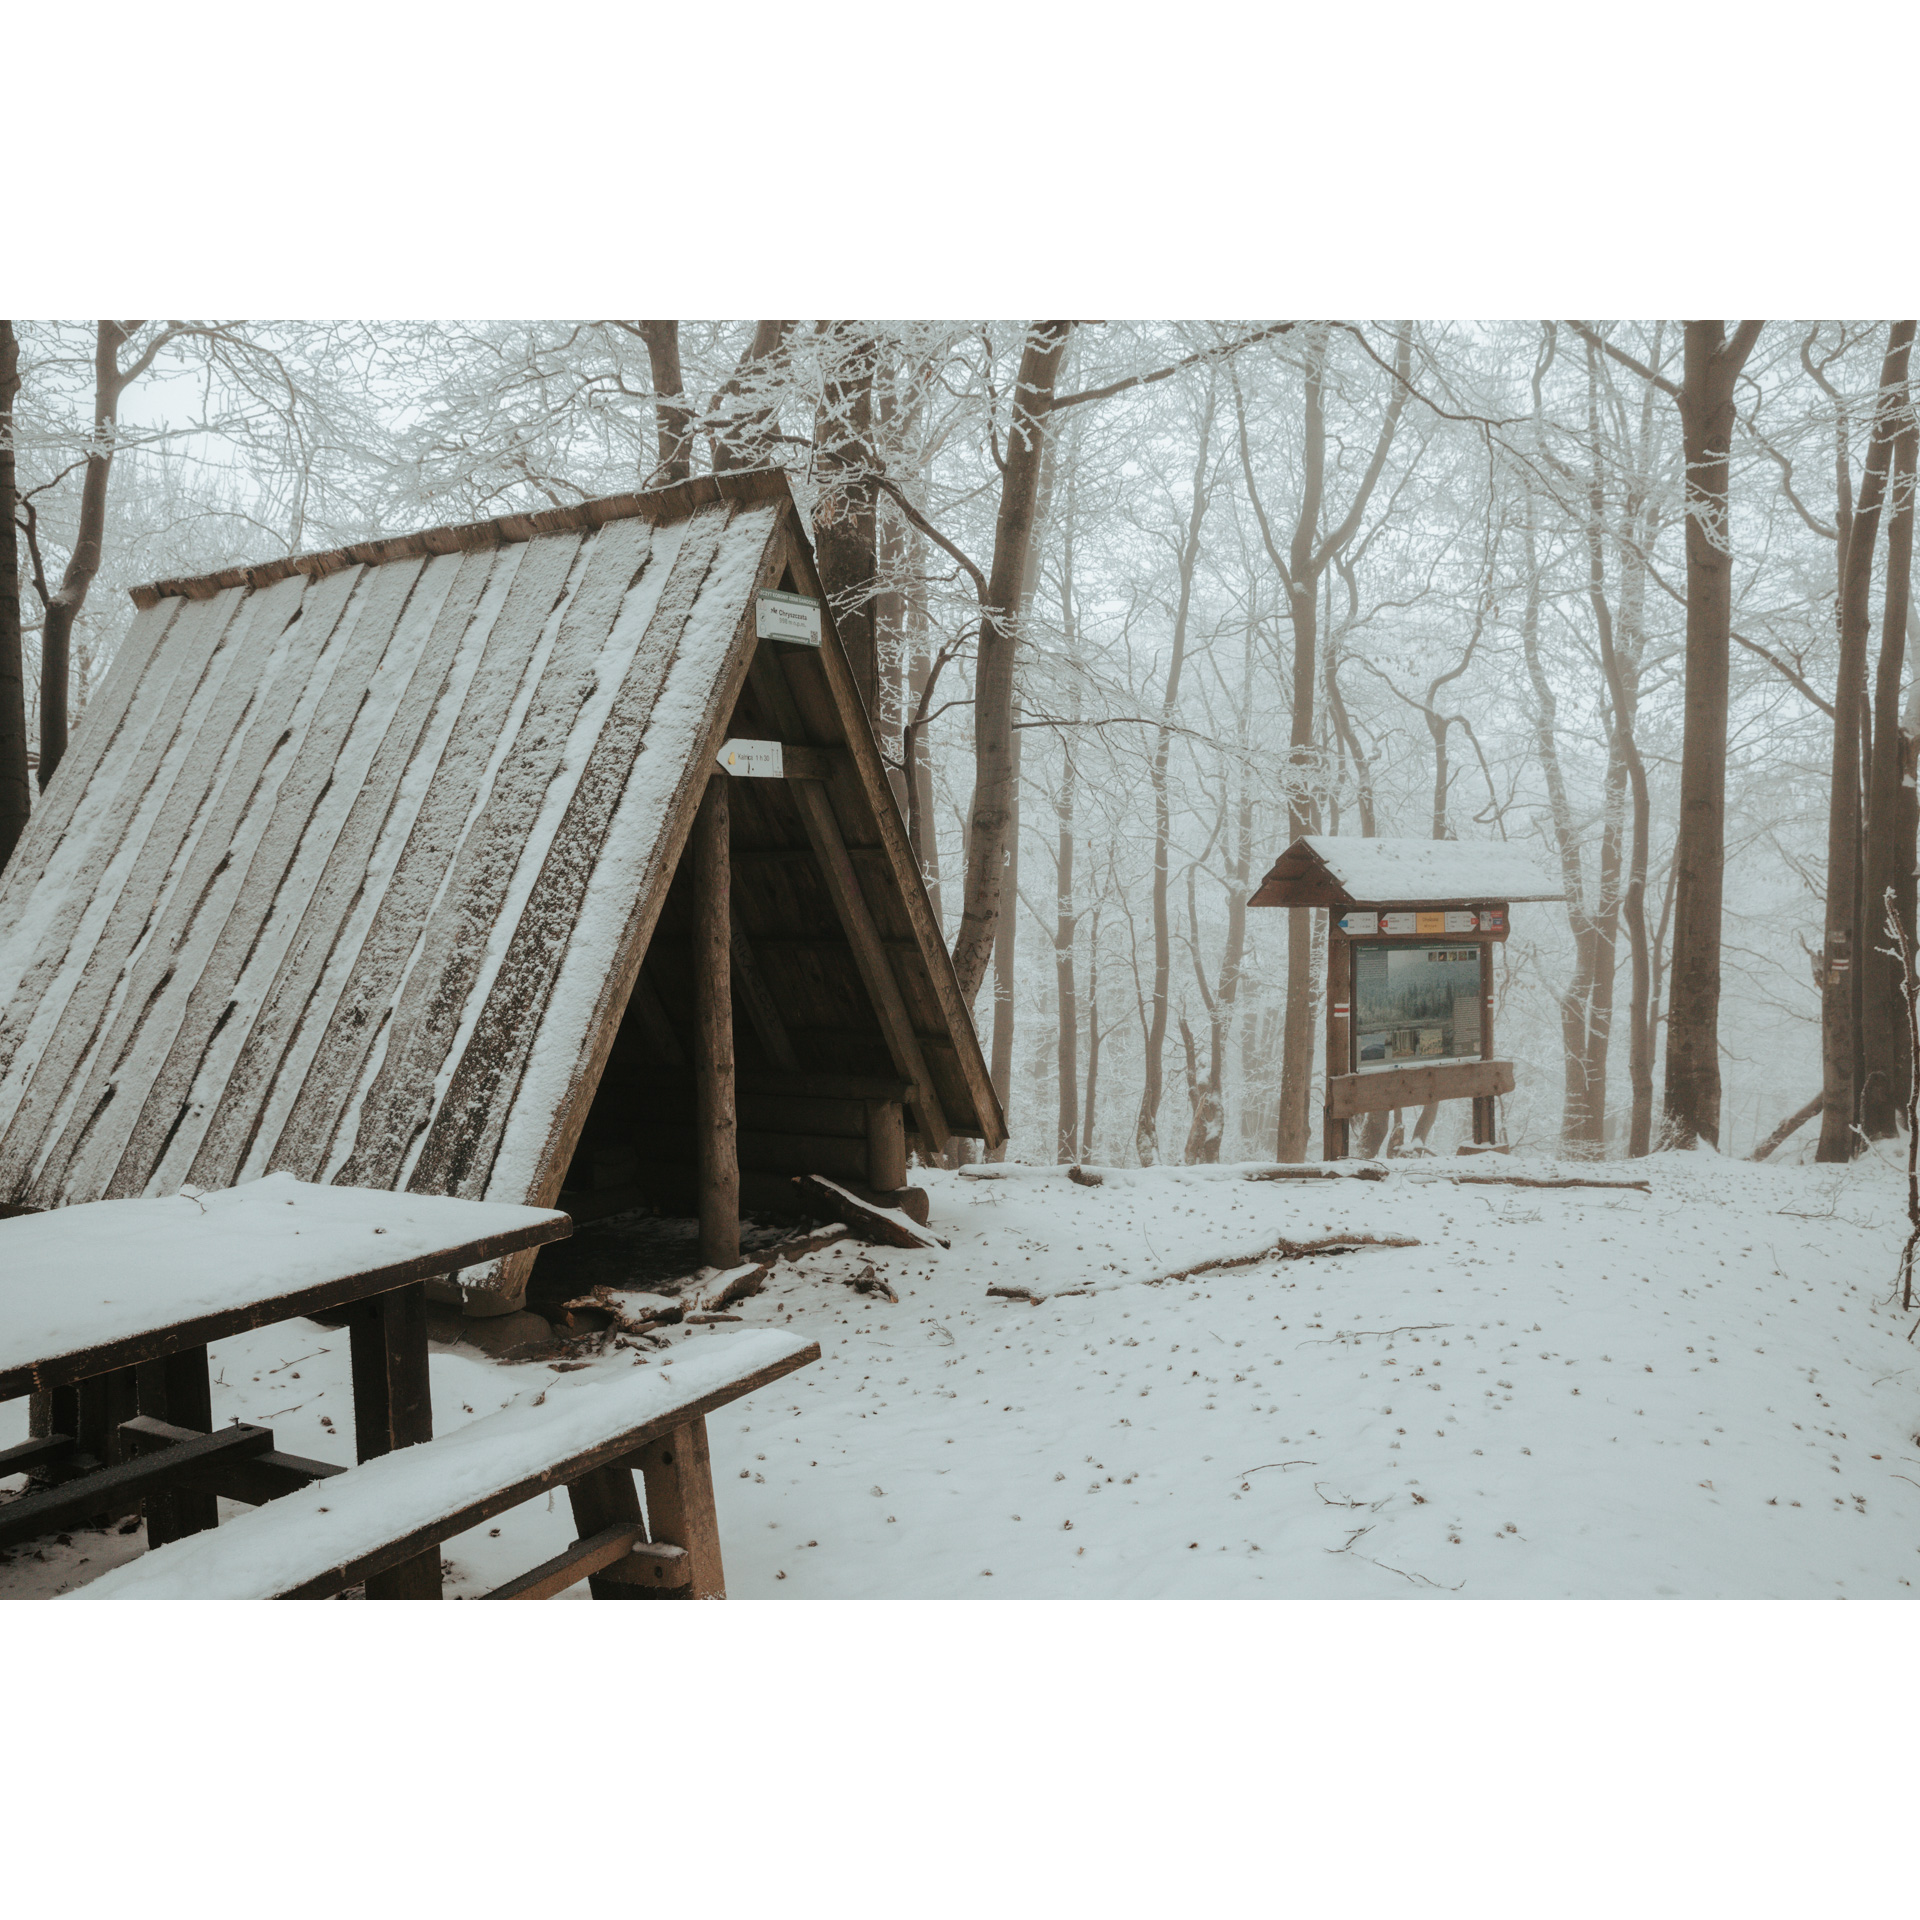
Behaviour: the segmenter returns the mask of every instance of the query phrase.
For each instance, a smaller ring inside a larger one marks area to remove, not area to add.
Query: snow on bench
[[[74,1599],[317,1598],[339,1593],[559,1484],[573,1488],[576,1523],[597,1538],[624,1527],[637,1539],[639,1510],[631,1479],[632,1456],[703,1420],[706,1413],[820,1358],[818,1344],[781,1331],[700,1337],[658,1361],[613,1375],[598,1371],[558,1380],[534,1403],[514,1406],[428,1442],[385,1455],[204,1532],[147,1553],[67,1596]],[[674,1522],[661,1508],[683,1500],[695,1531],[712,1520],[702,1429],[696,1461],[644,1459],[655,1540],[673,1541]],[[620,1507],[619,1480],[599,1483],[588,1498],[576,1484],[608,1469],[623,1477],[631,1511],[597,1511],[595,1505]],[[695,1593],[720,1585],[716,1539],[710,1577],[693,1568]],[[574,1554],[575,1580],[594,1569]],[[702,1516],[699,1485],[688,1485],[687,1469],[706,1487]],[[699,1558],[696,1542],[676,1543]]]
[[[369,1291],[444,1272],[464,1263],[476,1246],[505,1250],[539,1243],[565,1231],[566,1216],[551,1209],[315,1184],[277,1174],[222,1191],[88,1203],[0,1221],[0,1399],[46,1384],[68,1360],[137,1342],[147,1345],[112,1362],[117,1365],[165,1352],[167,1330],[193,1324],[200,1341],[302,1313],[307,1294],[323,1305],[338,1305],[364,1276]]]

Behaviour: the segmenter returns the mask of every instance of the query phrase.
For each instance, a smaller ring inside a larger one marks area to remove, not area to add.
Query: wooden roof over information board
[[[768,988],[808,1068],[886,1062],[918,1091],[920,1123],[999,1141],[1005,1124],[831,618],[821,648],[772,658],[754,635],[757,590],[822,591],[785,475],[761,470],[139,588],[136,617],[0,885],[0,1203],[37,1207],[232,1183],[277,1169],[319,1180],[548,1205],[556,1195],[667,894],[701,789],[751,676],[818,762],[839,860],[832,884],[781,883],[815,949],[842,936],[831,905],[851,886],[865,899],[866,944],[828,963],[837,1030],[813,1032],[805,968],[768,968]],[[809,844],[771,794],[760,807],[772,865]]]
[[[1253,906],[1336,907],[1389,905],[1443,907],[1564,899],[1564,885],[1550,876],[1527,849],[1505,842],[1464,842],[1395,837],[1305,836],[1293,843],[1271,868],[1248,903]]]

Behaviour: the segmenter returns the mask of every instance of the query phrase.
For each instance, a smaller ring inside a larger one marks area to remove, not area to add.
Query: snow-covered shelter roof
[[[1258,906],[1344,906],[1392,903],[1430,907],[1564,899],[1564,888],[1523,848],[1504,842],[1462,842],[1407,838],[1306,836],[1294,842],[1268,873],[1249,903]]]
[[[915,1132],[1004,1138],[1004,1122],[830,612],[818,650],[756,641],[755,592],[784,588],[825,601],[785,475],[760,470],[139,588],[136,616],[0,884],[0,1202],[18,1209],[227,1184],[279,1169],[310,1180],[552,1205],[602,1075],[654,939],[714,754],[730,732],[811,747],[831,815],[802,811],[783,780],[732,781],[735,958],[755,979],[736,1042],[743,1068],[893,1076]],[[686,956],[658,952],[643,1000],[669,1075],[692,1011]],[[843,848],[822,873],[822,833]]]

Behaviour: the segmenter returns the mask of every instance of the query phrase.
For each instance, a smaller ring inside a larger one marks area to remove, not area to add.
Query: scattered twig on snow
[[[1221,1256],[1153,1278],[1144,1284],[1156,1285],[1188,1279],[1210,1272],[1257,1264],[1271,1259],[1292,1260],[1319,1254],[1336,1254],[1359,1250],[1364,1247],[1412,1247],[1421,1244],[1417,1239],[1398,1235],[1342,1234],[1302,1241],[1280,1238],[1273,1245],[1242,1254]]]
[[[1242,1470],[1239,1476],[1243,1481],[1255,1472],[1277,1468],[1282,1469],[1295,1465],[1303,1464],[1312,1465],[1318,1462],[1303,1459],[1272,1463],[1268,1463]]]
[[[1378,1181],[1390,1178],[1391,1169],[1371,1162],[1363,1162],[1349,1168],[1316,1164],[1298,1165],[1278,1165],[1255,1169],[1244,1176],[1249,1181],[1318,1180],[1339,1179]]]
[[[1369,1556],[1361,1556],[1382,1569],[1434,1589],[1442,1591],[1460,1591],[1465,1585],[1465,1580],[1450,1588],[1433,1581],[1424,1575],[1395,1567]]]
[[[1296,1345],[1344,1343],[1348,1340],[1369,1337],[1389,1337],[1400,1332],[1448,1330],[1455,1323],[1421,1323],[1380,1330],[1345,1330],[1323,1340],[1310,1340],[1301,1342]]]
[[[1334,1499],[1321,1492],[1321,1483],[1313,1483],[1315,1492],[1326,1505],[1356,1510],[1363,1508],[1367,1510],[1377,1512],[1394,1497],[1390,1495],[1372,1503],[1349,1499]]]
[[[1370,1525],[1358,1529],[1353,1533],[1342,1547],[1338,1549],[1324,1549],[1321,1551],[1334,1555],[1348,1553],[1359,1540],[1375,1529]]]

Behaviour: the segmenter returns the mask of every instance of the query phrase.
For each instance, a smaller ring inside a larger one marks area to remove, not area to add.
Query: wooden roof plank
[[[447,695],[494,565],[495,549],[440,557],[429,565],[458,569],[365,779],[353,794],[350,813],[224,1084],[187,1176],[194,1185],[220,1189],[236,1182],[267,1120],[268,1107],[303,1030],[317,1043],[331,1008],[310,1009],[364,890],[382,878],[375,851],[402,805],[401,784],[419,755],[436,707]]]
[[[67,833],[45,857],[44,883],[51,891],[50,908],[29,914],[26,899],[4,891],[0,899],[19,915],[0,935],[16,952],[0,978],[13,982],[0,1013],[0,1135],[4,1132],[23,1087],[8,1072],[62,967],[68,968],[64,988],[69,992],[83,962],[98,946],[100,923],[111,913],[113,901],[95,902],[114,859],[131,860],[139,842],[135,824],[150,785],[164,766],[167,748],[240,597],[236,594],[222,602],[194,603],[181,618],[152,689],[151,702],[115,759],[114,775],[87,808],[72,815]],[[90,917],[94,923],[83,942],[75,936]],[[34,840],[36,829],[31,823],[21,846]],[[60,785],[57,778],[46,799],[52,803]]]
[[[370,596],[389,591],[383,582],[361,574],[337,619],[288,619],[268,612],[260,635],[273,635],[271,659],[261,677],[238,673],[234,693],[251,681],[254,692],[229,727],[210,715],[211,741],[226,750],[197,755],[214,763],[148,927],[133,952],[123,999],[88,1074],[87,1083],[33,1189],[43,1206],[101,1199],[192,997],[193,989],[235,903],[252,851],[270,823],[277,793],[299,758],[295,738],[323,698]],[[307,588],[304,581],[291,579],[270,591],[290,603]]]
[[[131,711],[136,731],[145,715],[134,707],[136,692],[146,691],[143,710],[161,690],[145,688],[148,673],[158,658],[166,672],[175,656],[162,648],[162,641],[187,603],[173,600],[137,614],[115,651],[105,680],[89,700],[53,778],[32,811],[29,825],[0,874],[0,929],[15,926],[28,893],[41,878],[49,857],[66,837],[85,798],[99,811],[105,795],[94,786],[101,765]],[[5,960],[0,958],[0,981],[5,979]]]
[[[694,514],[624,679],[593,741],[586,764],[550,844],[409,1181],[417,1190],[479,1196],[486,1192],[500,1141],[516,1099],[536,1031],[555,1063],[566,1061],[572,1086],[591,1036],[554,1026],[547,1018],[556,981],[573,942],[592,937],[582,922],[588,889],[670,675],[701,674],[702,660],[681,658],[697,606],[731,638],[745,605],[706,605],[713,566],[729,536],[730,506],[719,504]]]
[[[783,567],[771,534],[788,499],[783,482],[777,502],[741,506],[731,488],[715,492],[732,510],[728,543],[707,586],[721,589],[701,610],[703,621],[737,601],[740,609],[722,646],[679,648],[678,673],[662,691],[661,702],[678,716],[661,737],[650,732],[616,807],[608,835],[551,991],[543,1027],[540,1065],[526,1055],[504,1111],[505,1125],[491,1154],[487,1191],[559,1193],[657,925],[751,655],[755,592],[777,583]],[[494,1283],[509,1292],[524,1283],[531,1253],[506,1260]]]
[[[284,1119],[270,1131],[264,1171],[288,1171],[303,1179],[319,1180],[417,946],[432,906],[458,851],[491,753],[508,721],[518,676],[478,671],[499,635],[525,626],[529,607],[550,605],[559,584],[548,571],[526,568],[536,551],[524,544],[495,562],[460,653],[475,669],[461,686],[450,725],[429,757],[425,787],[392,866],[378,890],[343,984],[313,1014],[318,1030],[304,1073],[274,1096],[287,1101]]]
[[[366,1108],[394,1081],[388,1064],[406,1036],[393,1030],[403,1011],[417,1017],[415,978],[443,892],[452,882],[476,808],[485,806],[488,781],[538,657],[538,636],[547,629],[581,544],[577,535],[521,547],[509,570],[494,574],[474,625],[482,652],[451,729],[435,758],[427,789],[298,1093],[266,1163],[308,1178],[349,1178],[330,1166],[350,1151]],[[490,661],[510,670],[487,670]]]
[[[252,1008],[300,922],[302,906],[319,886],[336,839],[406,686],[407,676],[452,580],[452,563],[410,560],[372,573],[355,599],[362,610],[343,642],[326,692],[312,707],[293,761],[272,800],[271,813],[205,961],[197,970],[178,1031],[150,1086],[104,1197],[138,1194],[152,1182],[176,1188],[196,1150],[246,1033]],[[162,1155],[176,1167],[170,1184]]]
[[[455,1056],[469,1009],[508,901],[518,889],[521,864],[537,846],[536,827],[562,773],[576,722],[599,681],[606,639],[635,580],[649,571],[650,527],[644,522],[616,523],[585,542],[552,646],[509,750],[496,771],[483,806],[463,840],[452,875],[423,936],[421,954],[393,1019],[385,1060],[368,1098],[361,1127],[338,1178],[356,1184],[400,1184],[408,1153],[444,1109],[443,1069],[460,1065]],[[448,1190],[427,1181],[414,1190],[428,1192]]]
[[[62,1182],[65,1166],[107,1093],[115,1058],[104,1037],[131,1038],[167,963],[167,949],[156,945],[157,921],[177,892],[207,806],[259,687],[253,673],[232,671],[260,634],[277,644],[297,611],[307,583],[298,579],[252,603],[239,603],[233,621],[222,624],[211,659],[189,662],[180,679],[195,681],[180,713],[161,717],[165,746],[132,831],[138,848],[112,890],[112,905],[55,1027],[37,1056],[31,1081],[0,1145],[0,1189],[41,1207],[72,1200]],[[322,632],[322,622],[306,623],[305,639]]]

